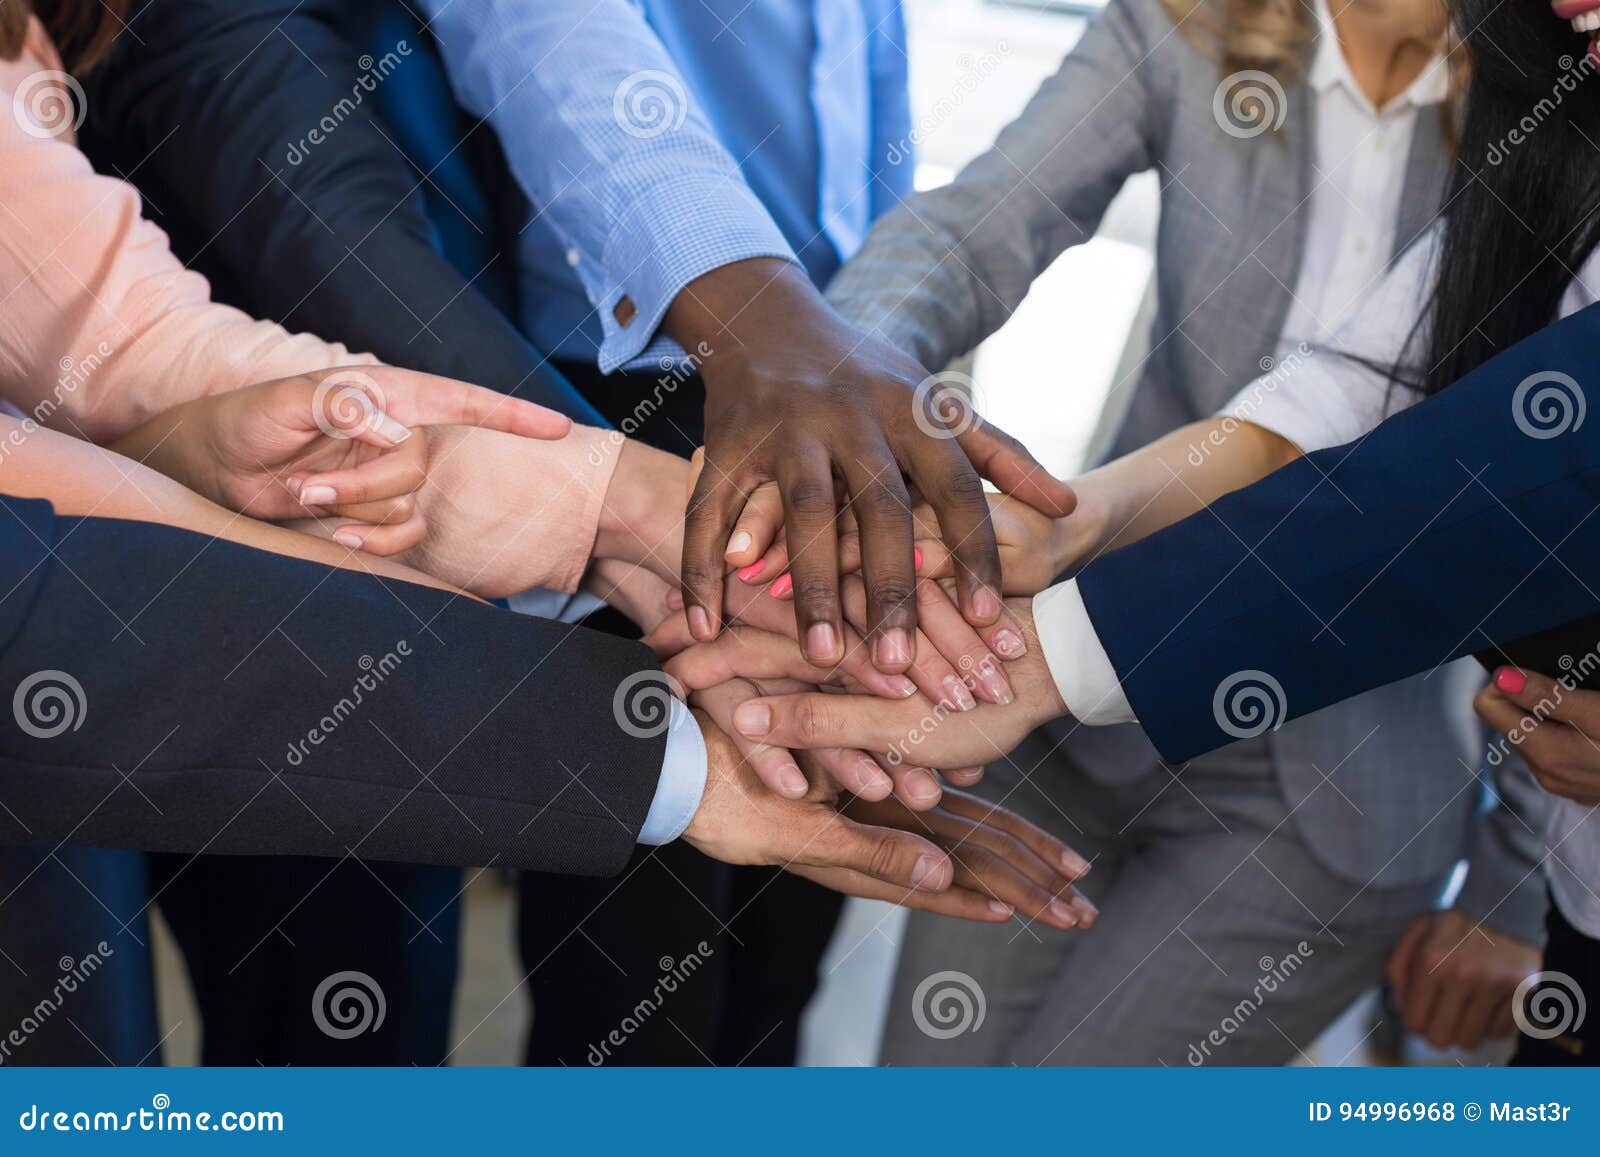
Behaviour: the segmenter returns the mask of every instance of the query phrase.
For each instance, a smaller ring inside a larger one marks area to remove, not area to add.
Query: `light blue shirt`
[[[661,777],[637,841],[649,845],[665,844],[677,839],[687,827],[700,805],[708,773],[708,754],[698,725],[683,702],[673,699],[671,705],[666,749]]]
[[[819,286],[859,247],[869,222],[911,191],[913,173],[904,23],[898,0],[422,0],[461,105],[493,126],[531,206],[531,218],[518,243],[523,330],[545,353],[613,369],[674,364],[684,352],[656,331],[670,303],[688,282],[726,263],[764,255],[799,260]]]

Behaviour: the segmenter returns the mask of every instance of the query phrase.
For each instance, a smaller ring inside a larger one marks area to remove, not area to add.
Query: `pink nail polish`
[[[765,560],[758,561],[737,571],[737,578],[747,583],[753,582],[761,573],[765,566]]]
[[[914,547],[913,553],[914,565],[914,569],[919,573],[923,566],[923,555],[920,548]]]
[[[1496,673],[1494,679],[1496,686],[1503,692],[1509,695],[1518,695],[1524,690],[1527,681],[1525,675],[1517,669],[1510,667],[1501,667]]]
[[[792,577],[788,574],[784,574],[773,583],[770,589],[770,594],[775,598],[783,598],[789,595],[793,586]]]

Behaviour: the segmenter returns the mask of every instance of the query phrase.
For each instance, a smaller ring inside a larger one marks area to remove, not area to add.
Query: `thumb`
[[[851,869],[885,883],[920,892],[941,892],[949,888],[953,880],[953,865],[948,856],[926,839],[901,830],[858,823],[828,809],[819,816],[819,822],[792,856],[794,862],[818,868],[834,867]]]
[[[1075,509],[1078,500],[1071,487],[1055,477],[1015,438],[989,423],[979,420],[971,428],[959,436],[958,443],[978,472],[998,488],[1050,517],[1065,517]]]

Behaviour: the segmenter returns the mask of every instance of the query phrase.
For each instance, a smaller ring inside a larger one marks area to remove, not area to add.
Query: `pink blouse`
[[[166,409],[201,396],[338,365],[370,364],[377,360],[307,334],[295,334],[210,299],[207,279],[183,266],[171,252],[165,232],[142,216],[140,196],[130,184],[96,174],[76,143],[75,129],[82,118],[83,92],[66,72],[43,26],[32,17],[21,58],[0,65],[0,200],[0,396],[39,423],[98,442],[113,440]],[[517,476],[534,492],[572,494],[573,502],[529,502],[520,540],[532,546],[528,584],[573,590],[582,575],[598,524],[601,500],[619,455],[603,446],[609,432],[578,426],[560,442],[533,442],[481,430],[472,437],[492,444],[506,439],[498,465],[515,462]],[[475,475],[473,455],[448,455],[427,482],[448,495],[493,496]]]

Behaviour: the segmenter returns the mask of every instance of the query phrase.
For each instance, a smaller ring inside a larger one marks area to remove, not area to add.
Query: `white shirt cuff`
[[[1069,712],[1080,722],[1093,726],[1137,721],[1087,611],[1074,578],[1048,588],[1033,599],[1035,626],[1049,671]]]
[[[661,774],[654,797],[637,840],[639,844],[656,845],[670,843],[682,834],[698,809],[704,793],[708,769],[707,751],[698,725],[683,702],[674,698],[671,703],[666,750]]]

